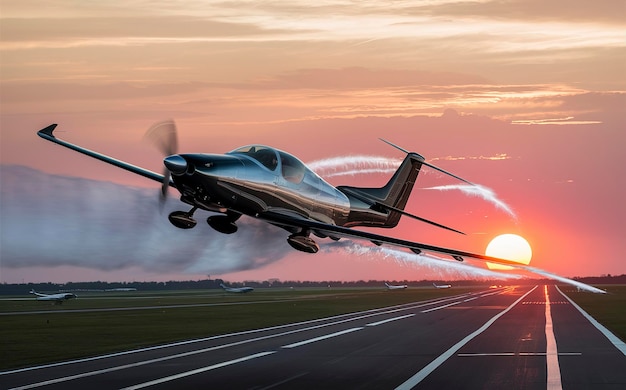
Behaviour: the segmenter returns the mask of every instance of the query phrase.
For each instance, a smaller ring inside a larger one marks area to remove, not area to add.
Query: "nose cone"
[[[187,161],[179,155],[172,155],[164,158],[164,164],[169,171],[174,175],[181,175],[185,173],[187,169],[188,165]]]

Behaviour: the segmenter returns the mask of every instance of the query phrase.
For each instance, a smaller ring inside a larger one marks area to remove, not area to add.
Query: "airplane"
[[[197,225],[194,214],[198,209],[217,214],[207,217],[207,223],[219,233],[234,234],[238,228],[235,222],[243,215],[283,228],[288,232],[287,242],[294,249],[308,253],[317,253],[320,247],[311,235],[336,241],[345,238],[367,240],[378,246],[385,244],[408,249],[417,254],[423,251],[445,254],[458,261],[463,261],[467,257],[516,267],[519,263],[503,259],[401,239],[352,228],[359,226],[390,229],[396,226],[403,215],[456,233],[465,234],[457,230],[409,213],[404,210],[413,187],[422,166],[426,166],[469,184],[470,182],[425,161],[423,156],[406,150],[386,140],[382,141],[406,154],[402,163],[386,184],[379,188],[367,188],[348,186],[332,186],[310,169],[296,157],[286,152],[265,145],[247,145],[223,154],[178,154],[176,126],[172,120],[156,123],[146,132],[146,137],[152,139],[166,156],[163,161],[165,168],[162,175],[57,138],[53,133],[58,124],[49,125],[36,133],[44,139],[152,180],[161,183],[161,206],[166,199],[169,187],[175,188],[180,193],[180,201],[190,206],[188,211],[173,211],[168,217],[171,224],[180,229],[190,229]]]
[[[409,287],[406,285],[389,285],[389,284],[385,282],[385,286],[386,286],[388,290],[392,290],[405,289]]]
[[[77,298],[76,294],[71,293],[67,293],[49,294],[37,293],[33,288],[29,293],[37,296],[36,300],[41,301],[52,301],[56,304],[62,304],[66,300]]]
[[[450,284],[438,285],[434,283],[433,282],[433,286],[438,289],[447,289],[453,287]]]
[[[226,291],[228,292],[237,293],[246,293],[251,292],[255,289],[254,288],[250,287],[242,287],[240,288],[228,287],[223,284],[220,284],[220,287]]]

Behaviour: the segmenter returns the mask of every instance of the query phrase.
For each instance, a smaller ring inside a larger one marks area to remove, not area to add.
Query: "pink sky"
[[[407,211],[467,232],[461,237],[407,220],[388,235],[481,253],[492,238],[501,233],[517,233],[529,240],[534,252],[531,265],[566,276],[625,273],[626,189],[621,170],[626,164],[626,76],[624,1],[502,1],[348,2],[332,1],[317,2],[131,2],[24,1],[3,3],[0,18],[0,162],[4,165],[23,165],[51,174],[99,180],[157,190],[156,184],[38,139],[34,132],[51,123],[59,123],[58,136],[160,173],[163,157],[141,137],[157,121],[173,117],[178,125],[180,151],[221,153],[249,143],[265,143],[291,152],[307,162],[350,154],[402,158],[402,154],[377,140],[380,136],[425,156],[428,160],[475,183],[489,187],[516,212],[517,220],[486,201],[454,192],[428,191],[426,187],[456,183],[427,172],[421,175]],[[164,273],[146,266],[109,270],[75,267],[15,267],[4,251],[0,266],[0,281],[141,280],[197,279],[207,274],[232,280],[257,279],[420,279],[431,271],[379,257],[371,258],[339,251],[312,256],[295,252],[258,269],[216,275],[208,268]],[[381,185],[386,178],[380,175],[329,178],[332,184]],[[0,232],[5,247],[12,226],[3,221]],[[10,182],[3,180],[2,195],[8,193]]]

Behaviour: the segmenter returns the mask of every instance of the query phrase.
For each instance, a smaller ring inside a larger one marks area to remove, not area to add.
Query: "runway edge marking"
[[[589,321],[620,351],[626,356],[626,343],[613,334],[613,333],[601,324],[590,315],[586,312],[578,305],[568,296],[561,291],[557,286],[555,286],[558,291]]]
[[[395,390],[406,390],[411,389],[418,384],[442,364],[449,358],[454,355],[457,351],[474,338],[483,332],[493,324],[497,320],[509,311],[527,296],[537,288],[537,285],[530,290],[518,299],[507,308],[493,317],[478,329],[457,343],[418,372],[406,381],[398,386]]]

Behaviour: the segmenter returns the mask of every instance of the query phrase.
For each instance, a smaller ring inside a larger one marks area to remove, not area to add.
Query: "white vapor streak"
[[[343,156],[324,159],[320,160],[316,160],[307,164],[308,167],[323,177],[328,177],[343,176],[368,173],[393,173],[399,167],[403,160],[401,160],[378,156],[354,155],[356,156]]]
[[[342,156],[313,161],[307,165],[311,169],[323,177],[327,178],[341,176],[354,176],[360,174],[389,174],[395,172],[402,162],[402,160],[378,156],[354,155],[356,156]],[[479,185],[443,185],[424,189],[444,191],[458,190],[469,196],[477,196],[493,204],[497,208],[504,211],[517,220],[517,216],[511,207],[497,197],[494,191],[486,187]]]
[[[595,293],[600,293],[605,294],[606,292],[602,290],[584,283],[567,278],[545,271],[534,267],[526,266],[521,267],[521,268],[534,273],[545,276],[545,277],[565,283],[572,285],[581,289],[589,291]]]
[[[505,203],[496,196],[494,191],[486,187],[479,185],[465,185],[460,184],[456,185],[448,185],[425,188],[425,189],[430,190],[448,191],[453,190],[459,190],[467,195],[479,197],[495,205],[497,208],[502,210],[514,218],[517,219],[515,212]]]
[[[410,265],[438,273],[441,277],[453,275],[460,276],[466,278],[487,278],[510,279],[520,279],[523,275],[495,271],[470,265],[470,264],[447,260],[433,255],[422,253],[418,255],[413,253],[384,247],[374,247],[362,245],[348,240],[341,241],[324,245],[324,249],[342,249],[350,253],[361,256],[365,255],[378,256],[391,259],[402,265]],[[519,266],[514,266],[515,268],[546,277],[553,280],[572,285],[584,290],[595,293],[606,293],[605,291],[578,281],[557,275],[541,269],[520,264]]]
[[[322,249],[329,250],[336,250],[340,249],[352,254],[359,256],[376,256],[392,260],[401,265],[417,267],[435,273],[442,278],[453,276],[467,278],[477,278],[486,279],[490,278],[505,279],[520,279],[521,275],[499,272],[490,270],[455,261],[449,261],[424,253],[420,254],[384,247],[374,247],[359,244],[350,240],[341,240],[343,241],[325,244]]]

